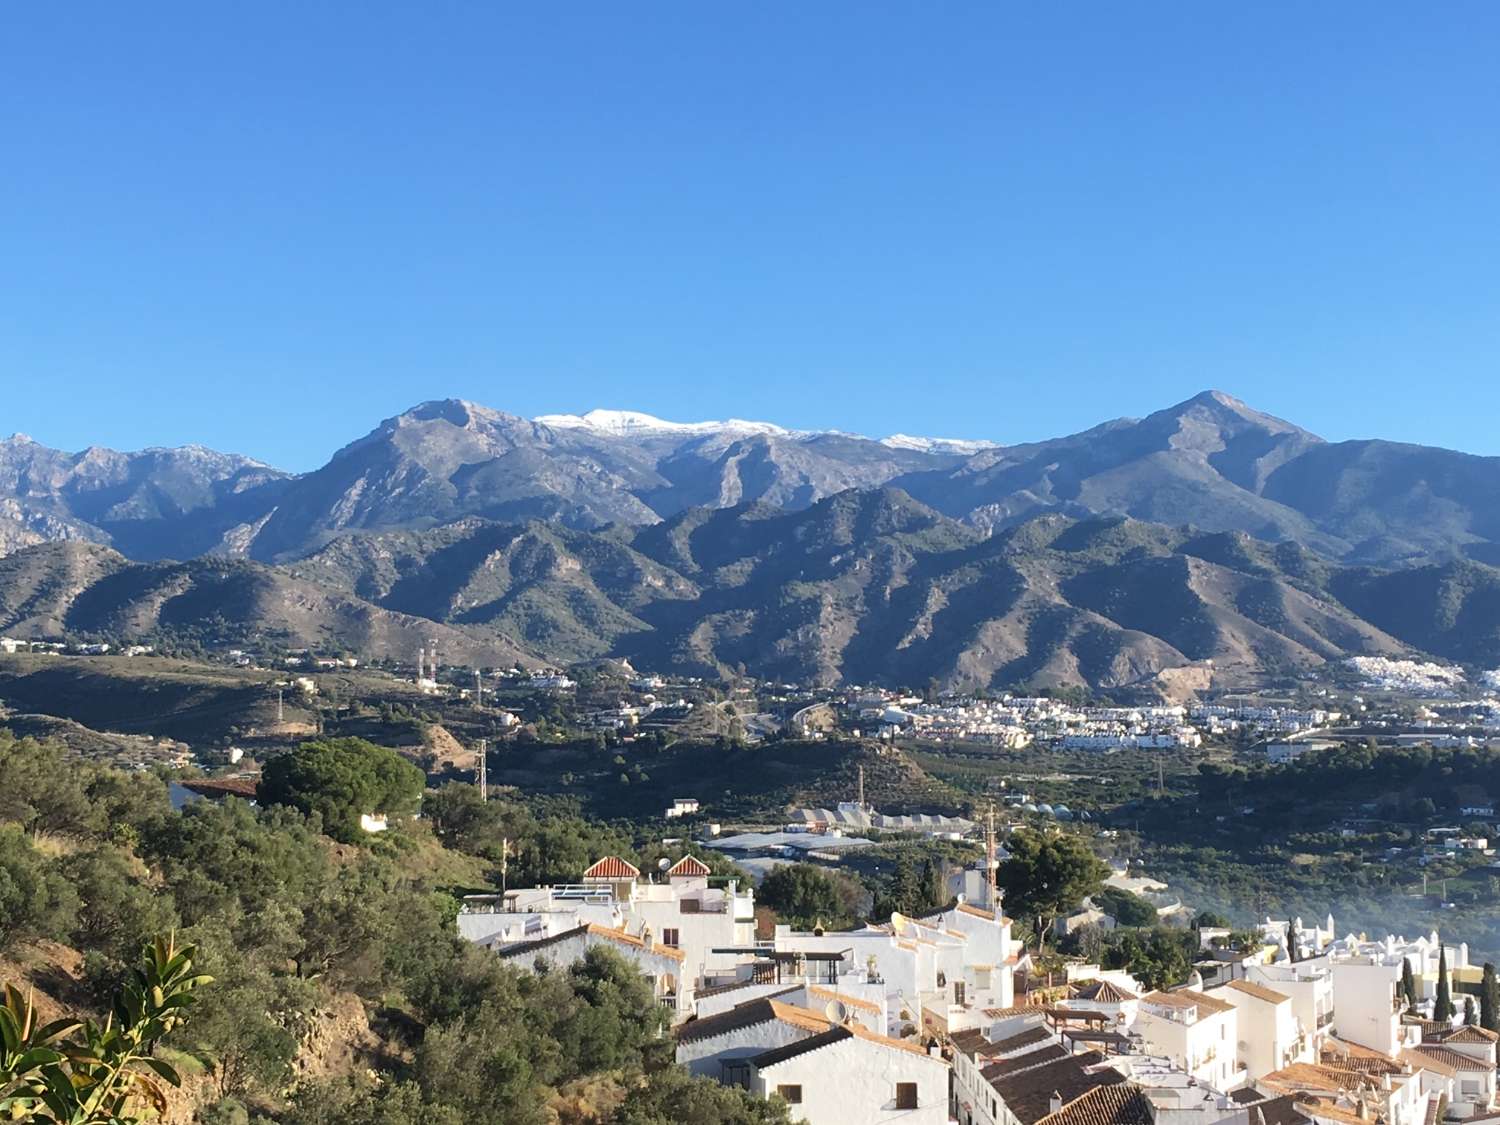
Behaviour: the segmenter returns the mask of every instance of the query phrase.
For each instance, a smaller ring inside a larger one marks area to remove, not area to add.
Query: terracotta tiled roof
[[[981,1075],[992,1084],[1003,1078],[1013,1078],[1021,1073],[1040,1068],[1069,1057],[1072,1052],[1060,1043],[1051,1043],[1032,1051],[1006,1058],[991,1059],[981,1070]]]
[[[520,956],[549,947],[579,936],[587,932],[589,925],[583,924],[567,931],[541,938],[500,948],[495,951],[499,957],[507,959]]]
[[[768,1050],[752,1057],[750,1061],[757,1070],[767,1069],[810,1052],[854,1038],[848,1027],[840,1026],[831,1028],[803,1039]]]
[[[1201,1014],[1213,1014],[1226,1012],[1233,1009],[1233,1005],[1213,998],[1195,990],[1182,989],[1170,992],[1156,991],[1148,994],[1142,999],[1149,1003],[1179,1008],[1197,1007]]]
[[[1292,1095],[1282,1095],[1277,1097],[1256,1101],[1253,1105],[1253,1112],[1248,1114],[1251,1125],[1309,1125],[1311,1119],[1297,1108],[1297,1098]],[[1242,1104],[1247,1104],[1241,1099],[1236,1099]]]
[[[837,1001],[851,1007],[877,1014],[881,1013],[881,1008],[875,1003],[819,986],[809,986],[807,990],[810,996],[815,996],[826,1001]]]
[[[1369,1047],[1336,1037],[1328,1037],[1322,1050],[1323,1062],[1335,1066],[1346,1065],[1347,1060],[1358,1059],[1378,1060],[1389,1063],[1392,1061],[1388,1055]]]
[[[763,998],[747,1002],[723,1012],[690,1020],[682,1025],[677,1032],[678,1041],[687,1042],[725,1034],[757,1024],[776,1020],[814,1034],[826,1031],[832,1026],[829,1020],[813,1011],[777,1001]]]
[[[1234,980],[1225,985],[1226,988],[1268,1003],[1277,1004],[1284,1002],[1289,1002],[1291,998],[1287,995],[1262,985],[1245,980]]]
[[[1120,987],[1109,981],[1096,981],[1081,982],[1072,998],[1101,1003],[1119,1003],[1138,999],[1136,994]]]
[[[1415,1065],[1437,1070],[1441,1073],[1448,1071],[1455,1073],[1462,1071],[1489,1070],[1493,1069],[1493,1064],[1463,1054],[1443,1046],[1424,1044],[1403,1051],[1403,1057]]]
[[[1119,1072],[1107,1067],[1101,1067],[1096,1071],[1088,1069],[1104,1061],[1097,1051],[1078,1055],[1071,1055],[1034,1067],[999,1075],[991,1080],[996,1091],[1022,1125],[1033,1125],[1049,1115],[1052,1097],[1056,1094],[1061,1097],[1065,1106],[1100,1086],[1123,1084],[1126,1079]]]
[[[583,878],[632,880],[639,877],[641,871],[633,865],[617,856],[606,856],[593,864],[583,874]]]
[[[900,1040],[868,1031],[860,1025],[851,1023],[818,1033],[794,1043],[774,1048],[753,1057],[751,1062],[760,1071],[804,1054],[851,1039],[855,1039],[929,1058],[936,1064],[947,1066],[941,1059],[931,1056],[917,1043],[905,1040]]]
[[[954,1049],[968,1056],[972,1056],[983,1053],[988,1054],[992,1049],[992,1045],[983,1032],[976,1028],[954,1032],[949,1035],[949,1041]]]
[[[695,856],[685,855],[669,868],[667,876],[705,877],[711,875],[711,869]]]
[[[623,930],[606,927],[596,924],[590,924],[586,927],[591,935],[604,938],[617,943],[637,948],[655,955],[660,955],[682,963],[685,959],[685,954],[679,949],[658,943],[648,949],[643,938],[629,934]]]
[[[1324,1064],[1304,1063],[1295,1063],[1263,1076],[1259,1081],[1260,1086],[1285,1092],[1325,1091],[1335,1093],[1379,1085],[1372,1078],[1357,1071]]]
[[[1006,1055],[1033,1045],[1052,1041],[1053,1035],[1045,1027],[1037,1026],[990,1044],[990,1050],[997,1055]]]
[[[898,1049],[926,1057],[932,1057],[920,1043],[912,1039],[898,1039],[871,1031],[856,1022],[845,1025],[849,1031],[862,1040]]]
[[[1447,1034],[1442,1035],[1438,1041],[1447,1044],[1453,1043],[1472,1044],[1494,1044],[1500,1041],[1500,1034],[1477,1026],[1466,1025]]]
[[[1079,1096],[1056,1112],[1041,1119],[1039,1125],[1151,1125],[1153,1119],[1150,1103],[1139,1086],[1124,1083],[1097,1087]]]

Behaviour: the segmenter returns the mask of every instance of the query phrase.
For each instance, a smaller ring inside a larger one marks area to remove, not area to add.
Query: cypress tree
[[[1480,997],[1480,1026],[1487,1030],[1494,1031],[1500,1030],[1500,981],[1497,981],[1496,968],[1492,962],[1486,962],[1483,967],[1483,973]]]
[[[1476,1026],[1478,1022],[1478,1016],[1472,996],[1466,996],[1464,1000],[1463,1021],[1466,1026]]]
[[[1433,1016],[1434,1020],[1441,1022],[1451,1021],[1454,1011],[1449,984],[1445,946],[1440,945],[1440,953],[1438,967],[1438,978]]]
[[[1409,1009],[1415,1009],[1417,999],[1415,984],[1410,962],[1408,959],[1403,958],[1402,965],[1400,987],[1401,994],[1404,996]]]

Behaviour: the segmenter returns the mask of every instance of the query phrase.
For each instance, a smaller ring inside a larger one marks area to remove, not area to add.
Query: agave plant
[[[145,947],[142,967],[136,969],[114,999],[113,1011],[101,1027],[92,1021],[61,1020],[38,1027],[33,1001],[8,985],[0,1011],[0,1121],[34,1122],[38,1125],[130,1125],[166,1111],[165,1084],[179,1086],[181,1080],[171,1066],[153,1055],[157,1044],[183,1021],[195,998],[190,993],[213,978],[193,974],[194,946],[177,949],[174,938],[159,938]]]

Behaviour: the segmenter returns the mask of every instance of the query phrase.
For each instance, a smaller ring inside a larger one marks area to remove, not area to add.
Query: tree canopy
[[[1062,833],[1048,834],[1028,829],[1019,829],[1005,841],[1010,858],[999,865],[996,875],[998,885],[1004,890],[1006,911],[1016,918],[1034,918],[1038,920],[1038,933],[1044,933],[1059,914],[1073,909],[1085,898],[1098,892],[1109,869],[1093,852],[1086,841],[1075,835]]]
[[[295,750],[270,760],[264,768],[257,795],[262,804],[291,806],[308,815],[319,814],[325,833],[344,842],[358,842],[362,837],[360,818],[364,814],[409,815],[418,809],[426,777],[420,769],[392,751],[355,737],[306,742]]]

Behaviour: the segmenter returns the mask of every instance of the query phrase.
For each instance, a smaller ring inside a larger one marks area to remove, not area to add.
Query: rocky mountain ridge
[[[470,518],[510,523],[539,519],[578,529],[650,526],[694,508],[730,508],[753,501],[796,512],[849,489],[900,488],[935,511],[985,532],[999,532],[1047,512],[1082,519],[1119,516],[1210,531],[1238,531],[1269,542],[1296,542],[1343,562],[1378,566],[1459,558],[1500,563],[1500,459],[1385,441],[1331,442],[1219,392],[1206,392],[1143,418],[1115,420],[1067,437],[1015,446],[897,436],[876,440],[839,432],[793,431],[765,422],[674,423],[626,410],[524,418],[460,400],[429,401],[385,421],[312,472],[291,476],[243,458],[192,448],[125,454],[95,449],[66,455],[21,438],[0,443],[0,553],[44,541],[77,538],[110,545],[137,561],[224,554],[280,563],[307,557],[344,535],[430,529]]]

